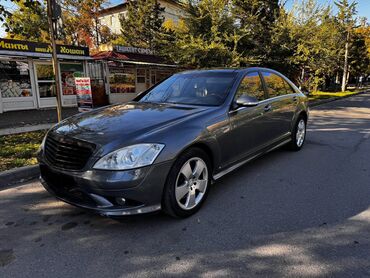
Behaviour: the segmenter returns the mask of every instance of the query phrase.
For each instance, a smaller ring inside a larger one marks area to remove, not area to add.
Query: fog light
[[[122,197],[118,197],[117,199],[116,197],[116,201],[118,205],[125,205],[126,201],[126,199]]]

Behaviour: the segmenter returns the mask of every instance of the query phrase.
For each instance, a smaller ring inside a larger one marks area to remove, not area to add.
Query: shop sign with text
[[[50,45],[46,43],[32,42],[17,40],[6,39],[0,38],[0,52],[3,50],[9,51],[20,52],[26,52],[50,54],[52,53],[52,49]],[[89,49],[85,47],[75,46],[61,45],[57,45],[57,54],[77,56],[89,56]]]

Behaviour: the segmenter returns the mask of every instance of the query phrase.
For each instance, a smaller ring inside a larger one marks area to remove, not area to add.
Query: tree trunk
[[[99,45],[99,28],[98,23],[98,19],[96,16],[95,21],[95,27],[96,31],[95,29],[96,35],[96,47],[100,46]]]
[[[299,87],[300,91],[302,89],[302,85],[304,81],[305,72],[305,68],[303,65],[301,75],[301,82],[299,83],[301,83]]]
[[[345,54],[344,65],[342,81],[341,91],[344,92],[346,90],[348,73],[348,65],[349,47],[349,39],[350,33],[348,30],[347,37],[345,47]]]
[[[346,81],[346,85],[348,85],[350,77],[350,66],[348,66],[347,74]]]

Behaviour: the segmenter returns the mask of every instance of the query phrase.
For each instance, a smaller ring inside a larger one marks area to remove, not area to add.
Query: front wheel
[[[211,170],[209,157],[204,151],[198,148],[191,148],[183,153],[175,162],[169,174],[164,190],[162,203],[164,211],[168,214],[175,217],[187,217],[198,211],[205,200],[208,194],[211,177]]]
[[[305,141],[306,135],[306,123],[307,123],[304,117],[303,118],[302,116],[298,118],[293,129],[291,139],[292,139],[289,146],[291,150],[295,151],[299,151],[303,146]]]

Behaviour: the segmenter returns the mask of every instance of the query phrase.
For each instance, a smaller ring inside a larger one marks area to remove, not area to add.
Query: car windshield
[[[176,103],[194,105],[217,106],[223,103],[234,80],[236,73],[234,72],[222,72],[217,73],[211,72],[209,73],[193,73],[177,74],[172,76],[148,91],[139,101],[140,102],[171,103]]]

